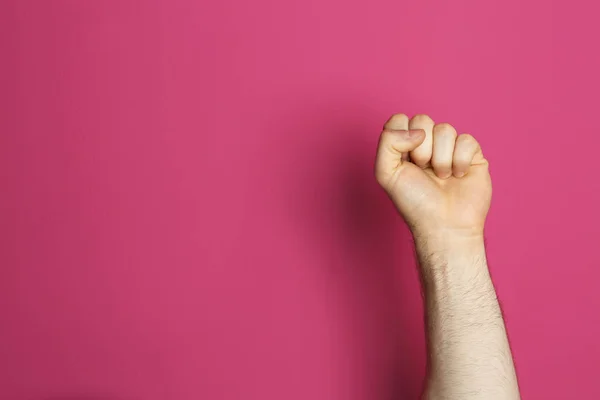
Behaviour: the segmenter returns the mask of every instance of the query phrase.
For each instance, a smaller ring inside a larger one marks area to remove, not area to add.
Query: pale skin
[[[488,269],[484,244],[484,224],[490,205],[492,190],[489,166],[479,144],[473,136],[466,134],[459,135],[449,123],[437,124],[427,115],[417,115],[411,118],[403,114],[395,114],[387,122],[380,137],[375,167],[376,179],[385,190],[408,225],[414,238],[425,300],[428,352],[428,372],[423,400],[520,400],[519,390],[511,352],[501,311]]]

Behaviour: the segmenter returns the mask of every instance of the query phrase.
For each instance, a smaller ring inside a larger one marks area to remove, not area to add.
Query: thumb
[[[378,147],[375,165],[375,172],[377,179],[381,185],[385,186],[391,177],[400,170],[408,159],[409,152],[417,148],[425,139],[425,131],[421,129],[411,130],[395,130],[385,129],[381,134]]]

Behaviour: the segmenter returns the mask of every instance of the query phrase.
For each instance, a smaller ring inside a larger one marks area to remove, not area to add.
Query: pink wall
[[[422,311],[410,240],[394,210],[373,180],[371,169],[377,135],[384,120],[393,112],[425,112],[479,137],[492,164],[496,195],[487,228],[492,271],[502,300],[525,399],[600,399],[597,375],[600,356],[599,240],[598,117],[599,77],[597,3],[592,1],[507,0],[413,1],[272,0],[172,1],[14,1],[0,5],[1,93],[0,180],[0,398],[21,400],[308,399],[416,399],[424,372]]]

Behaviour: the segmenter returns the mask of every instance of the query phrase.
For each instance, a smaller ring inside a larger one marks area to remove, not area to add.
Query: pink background
[[[478,136],[491,162],[495,192],[487,233],[491,268],[506,315],[524,399],[600,399],[597,375],[600,352],[599,244],[598,114],[599,72],[597,1],[510,0],[412,1],[272,0],[166,1],[4,1],[0,7],[1,92],[0,180],[0,398],[35,400],[281,399],[415,399],[420,391],[425,362],[421,303],[410,240],[398,216],[372,178],[372,162],[379,128],[392,112],[425,113]]]

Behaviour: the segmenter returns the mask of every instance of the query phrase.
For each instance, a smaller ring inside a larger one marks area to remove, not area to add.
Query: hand
[[[487,162],[478,143],[471,135],[465,134],[457,135],[456,130],[450,125],[445,123],[436,125],[432,119],[425,115],[417,115],[410,119],[404,114],[395,114],[388,120],[380,137],[375,167],[376,177],[379,183],[386,191],[405,220],[415,236],[482,237],[485,220],[490,205],[492,188]]]

